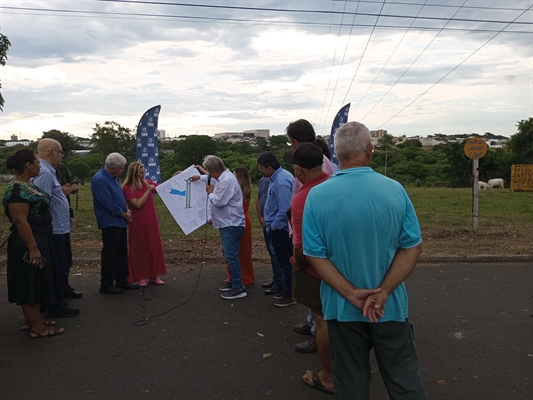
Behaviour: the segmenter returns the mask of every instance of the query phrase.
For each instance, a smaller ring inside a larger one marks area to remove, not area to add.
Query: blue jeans
[[[270,237],[266,230],[267,229],[263,229],[263,233],[266,246],[268,252],[270,256],[273,275],[272,276],[272,280],[274,284],[281,286],[283,285],[283,272],[277,260],[274,249],[272,245]]]
[[[245,227],[239,227],[231,226],[218,229],[219,230],[222,242],[222,251],[230,270],[232,289],[243,289],[241,266],[238,258],[240,246],[240,239],[244,232]]]
[[[293,256],[293,249],[292,240],[289,235],[289,232],[285,230],[274,230],[270,229],[269,233],[272,245],[274,249],[277,261],[283,274],[283,287],[284,293],[287,297],[292,298],[292,267],[289,259]]]

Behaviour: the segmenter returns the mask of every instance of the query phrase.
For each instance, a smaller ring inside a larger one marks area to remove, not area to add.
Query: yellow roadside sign
[[[477,137],[469,138],[466,142],[464,147],[464,151],[467,157],[471,159],[476,160],[480,159],[487,153],[488,147],[486,143],[483,138]]]

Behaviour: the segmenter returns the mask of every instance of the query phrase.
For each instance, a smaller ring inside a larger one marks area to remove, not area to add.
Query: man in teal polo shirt
[[[380,371],[390,397],[394,399],[427,399],[420,373],[411,327],[408,319],[408,301],[404,281],[413,271],[421,251],[421,235],[418,220],[409,197],[399,183],[371,170],[373,148],[369,131],[364,125],[351,121],[338,129],[335,138],[335,151],[341,168],[330,179],[311,189],[306,201],[303,219],[303,248],[309,262],[323,280],[320,291],[324,317],[327,323],[333,367],[336,399],[368,399],[370,376],[369,352],[373,347]],[[362,288],[378,288],[379,292],[370,295]]]

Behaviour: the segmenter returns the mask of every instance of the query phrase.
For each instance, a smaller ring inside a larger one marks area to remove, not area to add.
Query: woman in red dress
[[[145,179],[145,169],[143,164],[139,162],[134,162],[129,165],[126,179],[122,187],[123,194],[132,212],[132,221],[128,226],[128,246],[129,279],[130,283],[138,282],[141,287],[147,286],[148,282],[152,282],[161,285],[165,284],[158,276],[166,274],[166,268],[161,237],[153,195],[157,183]]]
[[[251,202],[252,190],[251,178],[247,169],[243,167],[235,168],[234,173],[241,188],[243,196],[243,205],[246,225],[244,233],[240,240],[239,260],[241,265],[242,279],[244,285],[249,285],[255,283],[252,259],[252,223],[248,211]],[[228,269],[228,280],[229,278],[229,267]]]

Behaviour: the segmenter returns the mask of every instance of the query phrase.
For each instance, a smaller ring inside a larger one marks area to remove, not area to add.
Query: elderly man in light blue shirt
[[[276,155],[271,152],[265,152],[260,154],[257,160],[259,169],[264,176],[270,178],[270,183],[264,213],[265,228],[270,238],[280,270],[281,271],[274,271],[274,282],[273,286],[265,291],[266,294],[272,294],[274,299],[278,300],[274,305],[277,307],[285,307],[296,303],[292,299],[292,269],[290,260],[293,255],[293,248],[292,241],[289,235],[288,212],[290,208],[294,178],[290,173],[282,168]]]
[[[45,138],[40,141],[38,145],[38,155],[40,159],[41,167],[39,175],[33,179],[33,183],[47,193],[50,197],[50,208],[52,216],[53,234],[54,247],[56,255],[57,265],[60,281],[60,288],[63,297],[68,285],[68,278],[70,265],[67,254],[70,247],[70,233],[72,230],[68,201],[56,176],[55,167],[61,164],[63,153],[61,145],[58,141],[50,138]],[[79,314],[79,310],[66,307],[62,299],[55,304],[48,306],[46,312],[46,318],[71,317]]]
[[[189,178],[193,181],[200,180],[206,183],[206,188],[211,215],[212,228],[219,229],[222,242],[222,248],[223,254],[230,269],[231,281],[221,286],[220,290],[224,292],[221,297],[228,300],[242,298],[247,296],[242,280],[241,266],[238,257],[240,246],[240,239],[244,232],[245,226],[245,221],[242,192],[239,184],[233,173],[226,168],[224,162],[218,157],[209,154],[203,161],[203,167],[197,166],[205,175],[195,175]]]

